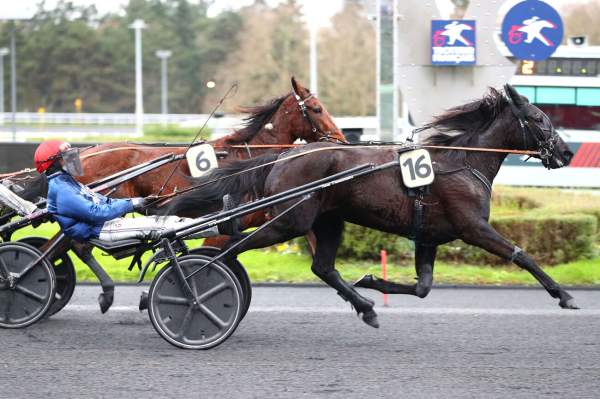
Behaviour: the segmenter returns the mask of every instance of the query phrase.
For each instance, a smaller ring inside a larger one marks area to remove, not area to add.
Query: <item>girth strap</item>
[[[445,171],[439,170],[435,170],[436,175],[444,175],[451,174],[465,170],[470,171],[472,175],[476,177],[484,186],[490,196],[492,192],[492,185],[485,175],[478,170],[466,162],[465,165],[454,169]]]
[[[491,184],[485,175],[478,170],[474,168],[469,164],[467,162],[466,167],[466,169],[470,171],[478,180],[480,180],[490,195],[491,195],[492,191],[492,187]]]
[[[415,199],[413,205],[412,220],[411,231],[409,238],[416,242],[420,241],[423,228],[424,214],[424,207],[423,200],[425,192],[424,187],[420,187],[414,190],[417,191]]]

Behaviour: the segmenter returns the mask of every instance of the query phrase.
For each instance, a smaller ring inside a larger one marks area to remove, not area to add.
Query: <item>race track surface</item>
[[[100,287],[85,286],[77,288],[72,305],[50,319],[24,330],[0,330],[0,398],[167,398],[380,398],[599,398],[600,392],[600,291],[572,291],[582,311],[563,310],[543,290],[522,290],[436,289],[425,299],[402,296],[391,297],[391,307],[381,308],[382,294],[363,291],[378,302],[380,329],[372,329],[359,320],[348,306],[329,288],[256,287],[251,310],[234,335],[222,345],[210,351],[188,351],[175,348],[161,339],[151,326],[147,314],[136,310],[140,287],[117,287],[116,303],[107,315],[101,315],[95,302]]]

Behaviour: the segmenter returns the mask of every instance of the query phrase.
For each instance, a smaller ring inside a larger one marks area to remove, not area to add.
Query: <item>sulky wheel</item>
[[[65,252],[49,259],[50,263],[53,265],[56,278],[56,289],[55,298],[47,315],[47,316],[51,316],[57,313],[67,305],[73,295],[76,283],[76,273],[74,265],[67,252]],[[48,242],[48,239],[41,237],[26,237],[17,241],[31,245],[39,249]]]
[[[41,252],[32,246],[22,243],[11,242],[0,244],[0,328],[23,328],[35,323],[47,313],[54,299],[56,283],[53,267],[46,260],[42,260],[28,270],[28,266],[41,256]]]
[[[242,288],[243,293],[244,305],[242,312],[242,319],[244,318],[250,306],[252,295],[252,289],[249,277],[243,265],[236,259],[229,259],[222,261],[235,275],[238,279]],[[190,250],[190,254],[207,256],[211,258],[217,256],[221,250],[215,247],[206,246],[195,248]]]
[[[148,297],[149,302],[148,309],[151,322],[159,334],[168,342],[178,347],[188,349],[210,349],[225,341],[235,330],[241,320],[243,305],[242,289],[236,276],[221,262],[215,262],[207,266],[209,258],[198,255],[188,255],[177,259],[186,277],[195,271],[201,270],[187,280],[195,298],[191,298],[186,295],[176,269],[171,265],[165,266],[155,277],[150,286]]]

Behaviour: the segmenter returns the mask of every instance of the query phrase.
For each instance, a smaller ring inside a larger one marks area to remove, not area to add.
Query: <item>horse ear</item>
[[[291,77],[291,82],[293,90],[293,92],[295,95],[297,99],[299,99],[301,98],[300,94],[301,90],[300,91],[300,86],[296,80],[294,76]]]
[[[509,84],[505,84],[504,86],[504,90],[507,95],[508,96],[512,99],[516,106],[518,107],[523,105],[523,100],[514,87]]]

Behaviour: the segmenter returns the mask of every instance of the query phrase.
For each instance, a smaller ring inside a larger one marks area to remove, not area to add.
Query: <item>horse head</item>
[[[346,139],[333,120],[331,116],[325,107],[314,94],[311,94],[309,90],[292,77],[291,79],[292,91],[291,95],[287,97],[281,105],[280,109],[284,113],[279,113],[273,119],[272,124],[281,123],[284,119],[289,126],[296,138],[304,140],[308,142],[327,141],[347,143]]]
[[[520,133],[515,140],[515,147],[527,150],[536,150],[540,154],[534,156],[542,161],[543,165],[549,169],[554,169],[566,166],[570,163],[573,155],[568,146],[562,139],[555,130],[548,116],[537,107],[530,103],[526,97],[519,95],[515,89],[507,83],[504,87],[506,98],[512,112],[518,123]]]

